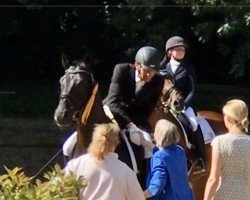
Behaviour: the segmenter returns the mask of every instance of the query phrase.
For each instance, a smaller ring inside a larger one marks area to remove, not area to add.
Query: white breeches
[[[189,107],[187,108],[182,112],[185,114],[189,120],[191,124],[193,131],[196,131],[198,127],[198,123],[197,118],[194,112],[193,108]]]

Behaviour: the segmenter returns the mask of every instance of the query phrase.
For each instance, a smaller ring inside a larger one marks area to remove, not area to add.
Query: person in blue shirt
[[[154,133],[154,138],[156,143],[155,147],[153,143],[145,140],[141,136],[141,141],[142,145],[154,152],[150,162],[150,171],[148,175],[147,182],[147,188],[144,192],[145,198],[150,198],[154,200],[164,200],[168,199],[175,200],[193,200],[194,196],[192,191],[189,185],[188,177],[187,164],[187,159],[184,150],[181,146],[177,145],[180,139],[180,135],[178,131],[176,126],[172,123],[164,119],[162,119],[157,122]]]

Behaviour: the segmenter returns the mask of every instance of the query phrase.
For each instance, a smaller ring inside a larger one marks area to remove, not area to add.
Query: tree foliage
[[[235,79],[239,80],[249,75],[249,47],[250,6],[248,0],[173,0],[157,0],[153,1],[137,0],[119,0],[115,2],[110,0],[102,1],[98,0],[80,1],[76,0],[72,1],[64,0],[60,1],[44,0],[16,0],[12,1],[0,0],[1,5],[16,5],[16,6],[0,8],[0,52],[3,64],[15,66],[15,71],[25,74],[35,73],[37,75],[51,74],[53,77],[58,74],[60,62],[60,53],[64,49],[76,55],[81,51],[86,50],[92,55],[98,80],[107,80],[107,76],[111,75],[114,64],[121,62],[133,62],[135,52],[143,45],[152,45],[158,48],[164,55],[164,48],[166,40],[173,35],[183,36],[189,42],[189,57],[199,75],[199,81],[211,82],[214,77],[222,83],[233,83]],[[27,67],[22,68],[18,67],[19,63]]]
[[[50,199],[57,200],[78,200],[79,191],[81,188],[86,186],[87,182],[82,178],[77,179],[74,175],[67,177],[65,177],[59,165],[55,165],[55,167],[50,171],[44,174],[44,177],[46,181],[42,181],[38,179],[35,180],[35,183],[33,183],[33,177],[27,177],[22,171],[22,169],[17,167],[11,170],[6,168],[7,173],[0,176],[0,200],[11,200],[9,199],[18,200],[46,200]]]
[[[249,1],[245,0],[236,1],[228,0],[216,1],[218,0],[203,0],[200,4],[192,6],[192,11],[194,18],[198,21],[196,24],[194,29],[194,33],[200,42],[208,44],[213,41],[214,34],[217,38],[217,43],[215,46],[215,50],[220,53],[223,59],[229,60],[230,66],[225,66],[225,69],[236,78],[242,77],[246,71],[247,65],[249,68],[249,60],[250,56],[248,52],[250,51],[250,8]],[[206,20],[199,21],[199,19],[204,19]],[[208,19],[214,19],[212,20],[207,20]]]
[[[123,48],[127,48],[127,53],[133,55],[136,49],[134,45],[152,44],[162,49],[167,38],[174,35],[180,35],[186,38],[190,43],[191,56],[195,62],[196,58],[203,53],[204,60],[194,64],[202,65],[210,59],[215,60],[210,64],[215,66],[205,65],[203,70],[208,73],[219,74],[223,82],[227,78],[232,78],[237,79],[243,77],[247,72],[247,65],[249,69],[249,51],[250,46],[249,39],[250,9],[249,1],[244,0],[240,1],[220,1],[216,0],[184,1],[179,1],[175,0],[169,1],[160,0],[154,1],[127,0],[115,8],[111,7],[108,11],[107,20],[116,30],[121,36],[123,42],[117,38],[116,44]],[[209,67],[210,72],[205,68]],[[195,47],[197,51],[193,50]]]

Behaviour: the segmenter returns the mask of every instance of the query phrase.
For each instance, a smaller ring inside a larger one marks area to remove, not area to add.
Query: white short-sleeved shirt
[[[214,200],[250,200],[250,136],[246,135],[238,135],[227,133],[228,134],[221,135],[216,137],[211,144],[213,148],[217,150],[221,153],[222,161],[222,179],[221,185],[214,198]]]

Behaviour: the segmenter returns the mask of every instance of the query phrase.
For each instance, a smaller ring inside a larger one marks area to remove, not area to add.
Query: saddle
[[[197,118],[198,126],[196,131],[193,131],[193,128],[191,123],[187,116],[183,113],[179,113],[176,118],[182,128],[184,133],[186,136],[188,140],[188,142],[186,141],[187,146],[190,150],[191,147],[192,149],[195,142],[195,134],[202,134],[204,140],[204,144],[209,144],[214,139],[215,135],[215,134],[211,127],[207,121],[206,119],[201,116],[198,115]]]
[[[194,148],[194,135],[195,131],[194,133],[192,126],[190,122],[185,114],[181,112],[182,113],[179,113],[176,117],[176,119],[180,125],[184,134],[185,140],[186,140],[186,144],[187,148],[191,149]]]

